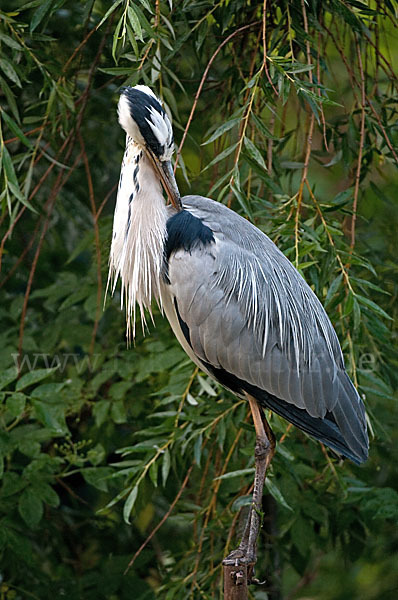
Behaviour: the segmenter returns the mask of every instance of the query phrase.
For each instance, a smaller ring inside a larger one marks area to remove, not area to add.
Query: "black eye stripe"
[[[149,123],[153,123],[151,109],[155,110],[164,118],[166,114],[163,108],[156,98],[132,87],[127,87],[122,89],[122,94],[126,97],[131,115],[139,129],[148,146],[158,158],[162,157],[167,149],[172,148],[174,141],[171,133],[171,140],[163,144],[159,142]]]

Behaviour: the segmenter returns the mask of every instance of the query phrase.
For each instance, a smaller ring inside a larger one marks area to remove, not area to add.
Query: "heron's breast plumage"
[[[129,338],[131,325],[133,337],[135,333],[135,317],[136,305],[140,309],[142,321],[145,321],[145,309],[151,311],[152,298],[160,303],[160,287],[163,265],[163,253],[166,236],[166,223],[168,216],[160,184],[142,148],[127,137],[127,143],[121,171],[114,219],[109,264],[109,281],[113,281],[112,290],[114,290],[119,276],[121,280],[121,306],[125,304],[128,336]]]

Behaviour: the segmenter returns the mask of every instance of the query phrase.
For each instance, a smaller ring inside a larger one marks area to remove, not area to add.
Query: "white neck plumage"
[[[112,281],[112,293],[114,292],[119,275],[121,280],[121,306],[126,305],[127,337],[135,336],[135,317],[136,305],[140,307],[142,325],[145,325],[144,310],[148,309],[151,315],[151,302],[153,297],[160,305],[160,284],[166,234],[167,213],[160,182],[150,162],[142,148],[127,137],[126,148],[122,164],[113,227],[112,243],[110,252],[108,285]]]

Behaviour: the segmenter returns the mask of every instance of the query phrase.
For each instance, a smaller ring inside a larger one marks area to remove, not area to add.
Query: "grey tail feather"
[[[343,428],[344,437],[340,429],[342,421],[347,422],[347,415],[342,413],[340,403],[333,411],[333,413],[328,412],[323,419],[312,417],[304,410],[283,401],[258,388],[255,390],[247,391],[253,395],[263,407],[269,408],[305,432],[309,434],[340,454],[348,458],[357,464],[363,463],[368,457],[368,444],[366,430],[366,426],[362,431],[362,435],[358,437],[350,431],[348,427]],[[358,415],[355,415],[355,421],[358,423],[357,428],[361,427],[358,421]],[[334,413],[337,412],[336,419]]]
[[[344,371],[343,375],[347,378],[349,384],[343,379],[340,390],[338,401],[332,412],[327,412],[324,418],[313,417],[305,410],[274,396],[262,389],[238,378],[223,369],[216,368],[212,365],[202,361],[208,371],[223,385],[235,393],[240,394],[245,391],[254,397],[262,407],[270,409],[304,431],[320,441],[338,453],[348,458],[358,465],[368,458],[368,441],[364,407],[353,385]]]

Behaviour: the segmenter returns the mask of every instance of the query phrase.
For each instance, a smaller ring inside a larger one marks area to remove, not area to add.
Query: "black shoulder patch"
[[[182,210],[169,218],[166,225],[167,229],[167,239],[165,249],[166,260],[168,261],[172,252],[182,249],[188,252],[201,245],[206,245],[215,242],[214,236],[212,230],[199,219],[186,210]]]

